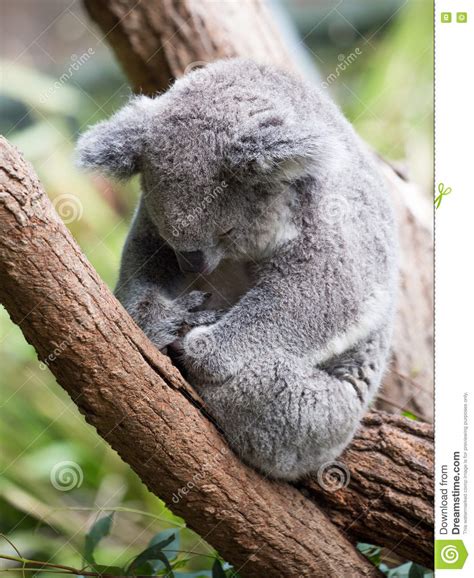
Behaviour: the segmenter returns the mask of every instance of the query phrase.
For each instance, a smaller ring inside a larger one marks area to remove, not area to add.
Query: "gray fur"
[[[157,347],[181,351],[181,361],[192,384],[197,388],[230,443],[243,459],[273,478],[295,480],[336,458],[350,441],[381,380],[389,351],[397,280],[395,227],[388,193],[371,156],[335,105],[322,93],[286,73],[245,60],[223,60],[179,79],[163,96],[136,99],[109,120],[89,129],[78,142],[79,163],[122,177],[140,171],[143,192],[123,254],[116,295]],[[189,254],[202,256],[202,273],[183,273],[176,260]],[[179,332],[185,323],[191,330],[182,338]]]

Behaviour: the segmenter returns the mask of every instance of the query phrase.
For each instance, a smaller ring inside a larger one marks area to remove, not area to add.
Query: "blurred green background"
[[[176,572],[197,572],[196,576],[209,576],[215,552],[168,511],[87,424],[24,339],[19,328],[12,324],[6,312],[0,307],[0,532],[8,536],[24,557],[81,567],[85,534],[102,511],[117,508],[111,535],[100,542],[95,559],[103,564],[122,564],[142,550],[156,532],[176,527],[181,539],[179,550],[193,552],[177,556],[182,568]],[[122,248],[138,193],[138,181],[123,185],[79,173],[73,165],[74,142],[83,128],[109,115],[126,101],[131,91],[99,32],[88,19],[77,0],[3,1],[1,6],[2,38],[1,55],[0,132],[16,144],[33,164],[47,192],[90,261],[110,287],[114,287]],[[379,152],[406,165],[413,179],[427,191],[431,191],[433,122],[432,91],[433,44],[432,33],[432,3],[427,0],[372,2],[368,0],[334,2],[289,0],[277,6],[280,21],[287,27],[294,26],[301,40],[287,40],[297,53],[305,46],[307,61],[316,65],[319,83],[334,96],[361,135]],[[368,554],[391,576],[408,576],[410,565],[374,549]],[[0,553],[15,555],[13,547],[6,541],[0,542]],[[0,560],[0,570],[9,566]]]

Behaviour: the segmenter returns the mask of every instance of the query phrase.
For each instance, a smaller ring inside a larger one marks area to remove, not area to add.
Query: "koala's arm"
[[[383,301],[368,275],[364,275],[356,266],[340,266],[337,258],[310,265],[311,275],[308,275],[308,264],[286,254],[266,266],[253,288],[213,326],[194,328],[184,339],[184,365],[198,379],[207,379],[210,383],[223,380],[238,373],[246,364],[260,356],[275,355],[279,356],[292,355],[299,357],[311,356],[317,364],[350,347],[356,339],[365,337],[368,332],[376,327],[377,309],[383,321]],[[374,309],[373,319],[366,319]]]
[[[119,277],[115,291],[117,297],[135,321],[158,348],[162,349],[174,341],[181,326],[185,323],[191,326],[206,322],[205,312],[193,313],[194,309],[200,306],[206,298],[206,293],[195,291],[188,294],[184,293],[186,287],[184,275],[180,271],[174,252],[168,244],[160,237],[156,228],[151,221],[142,201],[136,214],[123,251]]]

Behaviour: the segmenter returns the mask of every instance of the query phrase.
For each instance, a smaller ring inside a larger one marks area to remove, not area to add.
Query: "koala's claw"
[[[335,377],[342,379],[347,376],[350,376],[352,379],[361,380],[368,384],[369,381],[363,369],[360,365],[355,364],[351,365],[339,365],[328,369],[329,373]]]
[[[361,403],[364,403],[365,394],[372,383],[368,374],[369,372],[369,368],[361,362],[355,359],[342,359],[337,361],[337,365],[333,365],[326,368],[327,372],[334,377],[342,381],[346,381],[352,385]]]
[[[189,293],[182,296],[176,299],[174,305],[178,309],[184,310],[190,312],[191,312],[202,306],[209,298],[212,293],[195,290]]]
[[[202,311],[190,312],[184,319],[185,323],[191,327],[195,327],[203,325],[210,325],[215,323],[221,318],[224,313],[224,310],[206,310]]]

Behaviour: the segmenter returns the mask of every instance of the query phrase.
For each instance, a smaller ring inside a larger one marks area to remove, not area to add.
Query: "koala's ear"
[[[268,118],[258,119],[252,117],[252,124],[248,123],[246,130],[234,146],[232,159],[237,161],[236,166],[248,167],[259,173],[265,178],[272,174],[287,179],[299,178],[316,170],[320,172],[329,170],[333,166],[339,155],[340,146],[337,141],[325,126],[314,126],[314,123],[306,125],[302,122],[286,118],[281,115],[268,113]]]
[[[127,105],[107,120],[98,123],[90,128],[79,138],[76,148],[76,162],[79,167],[96,170],[114,177],[122,179],[127,178],[139,171],[139,163],[145,140],[147,128],[149,124],[153,99],[143,96],[135,98]]]

